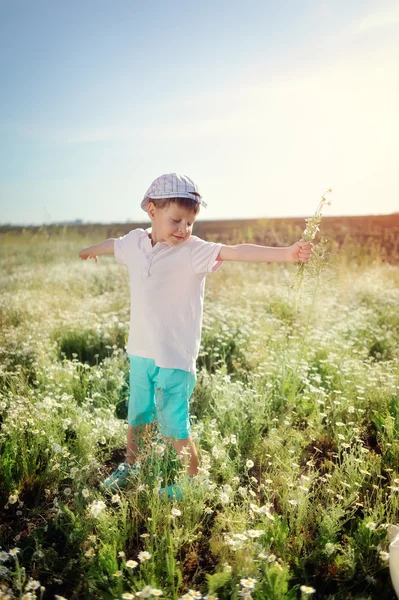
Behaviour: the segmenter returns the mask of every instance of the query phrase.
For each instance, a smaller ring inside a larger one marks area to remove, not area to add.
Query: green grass
[[[39,232],[7,233],[1,246],[0,355],[0,548],[5,552],[18,547],[20,552],[1,563],[10,597],[24,598],[30,577],[45,587],[41,597],[116,599],[150,586],[172,600],[194,591],[217,596],[221,600],[240,599],[247,588],[247,598],[284,600],[305,596],[299,587],[306,585],[315,589],[314,599],[393,598],[393,591],[383,553],[388,550],[387,524],[398,522],[399,488],[399,316],[399,268],[382,262],[353,245],[349,252],[330,257],[330,267],[317,279],[306,281],[299,295],[287,285],[296,266],[226,263],[218,273],[208,276],[202,342],[198,363],[198,381],[191,401],[192,426],[201,461],[197,487],[187,487],[181,503],[168,503],[158,497],[157,488],[177,478],[185,485],[182,466],[171,447],[161,457],[155,450],[156,436],[146,440],[146,457],[137,482],[114,498],[102,492],[99,483],[120,461],[125,446],[129,364],[124,349],[129,323],[129,294],[126,270],[107,256],[97,264],[78,261],[78,249],[96,240],[60,228],[57,233]],[[144,550],[149,560],[138,560]]]

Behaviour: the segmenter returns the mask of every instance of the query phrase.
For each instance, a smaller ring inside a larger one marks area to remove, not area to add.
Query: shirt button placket
[[[155,253],[153,252],[148,256],[147,257],[147,262],[144,274],[145,277],[150,277],[150,270],[153,258]]]

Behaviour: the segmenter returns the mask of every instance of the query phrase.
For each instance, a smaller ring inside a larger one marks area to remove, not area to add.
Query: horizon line
[[[104,226],[116,225],[141,224],[145,222],[145,219],[141,220],[111,221],[85,221],[81,219],[70,220],[25,224],[8,222],[0,223],[0,228],[14,227],[18,228],[53,227],[60,226],[69,227],[75,227],[91,225]],[[282,216],[278,217],[274,216],[238,218],[234,218],[228,219],[224,218],[202,219],[195,223],[206,223],[219,221],[223,222],[240,221],[277,220],[303,219],[313,217],[308,215],[297,215],[295,216]],[[383,217],[399,215],[399,210],[391,213],[378,213],[356,214],[344,215],[346,214],[330,215],[323,215],[322,219],[341,218],[381,217]]]

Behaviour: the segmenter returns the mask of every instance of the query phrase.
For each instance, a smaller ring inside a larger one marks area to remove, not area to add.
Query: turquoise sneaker
[[[139,463],[131,464],[133,463],[121,462],[115,471],[102,482],[102,486],[106,489],[111,491],[115,489],[124,487],[127,483],[130,477],[137,475],[139,470]]]
[[[161,488],[159,491],[159,495],[161,498],[168,497],[168,499],[173,499],[180,500],[183,498],[183,494],[180,486],[176,484],[172,484],[174,485],[169,486],[166,488]]]
[[[159,489],[159,496],[162,498],[167,496],[168,499],[181,500],[183,497],[183,492],[181,488],[178,484],[173,484],[167,487]],[[192,476],[188,476],[188,481],[189,485],[196,485],[196,484]]]

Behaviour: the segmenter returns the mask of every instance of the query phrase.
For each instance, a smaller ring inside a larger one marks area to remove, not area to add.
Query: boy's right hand
[[[96,264],[98,261],[98,256],[89,249],[91,248],[87,248],[82,250],[79,252],[79,257],[83,260],[87,260],[87,258],[91,258],[95,260]]]

